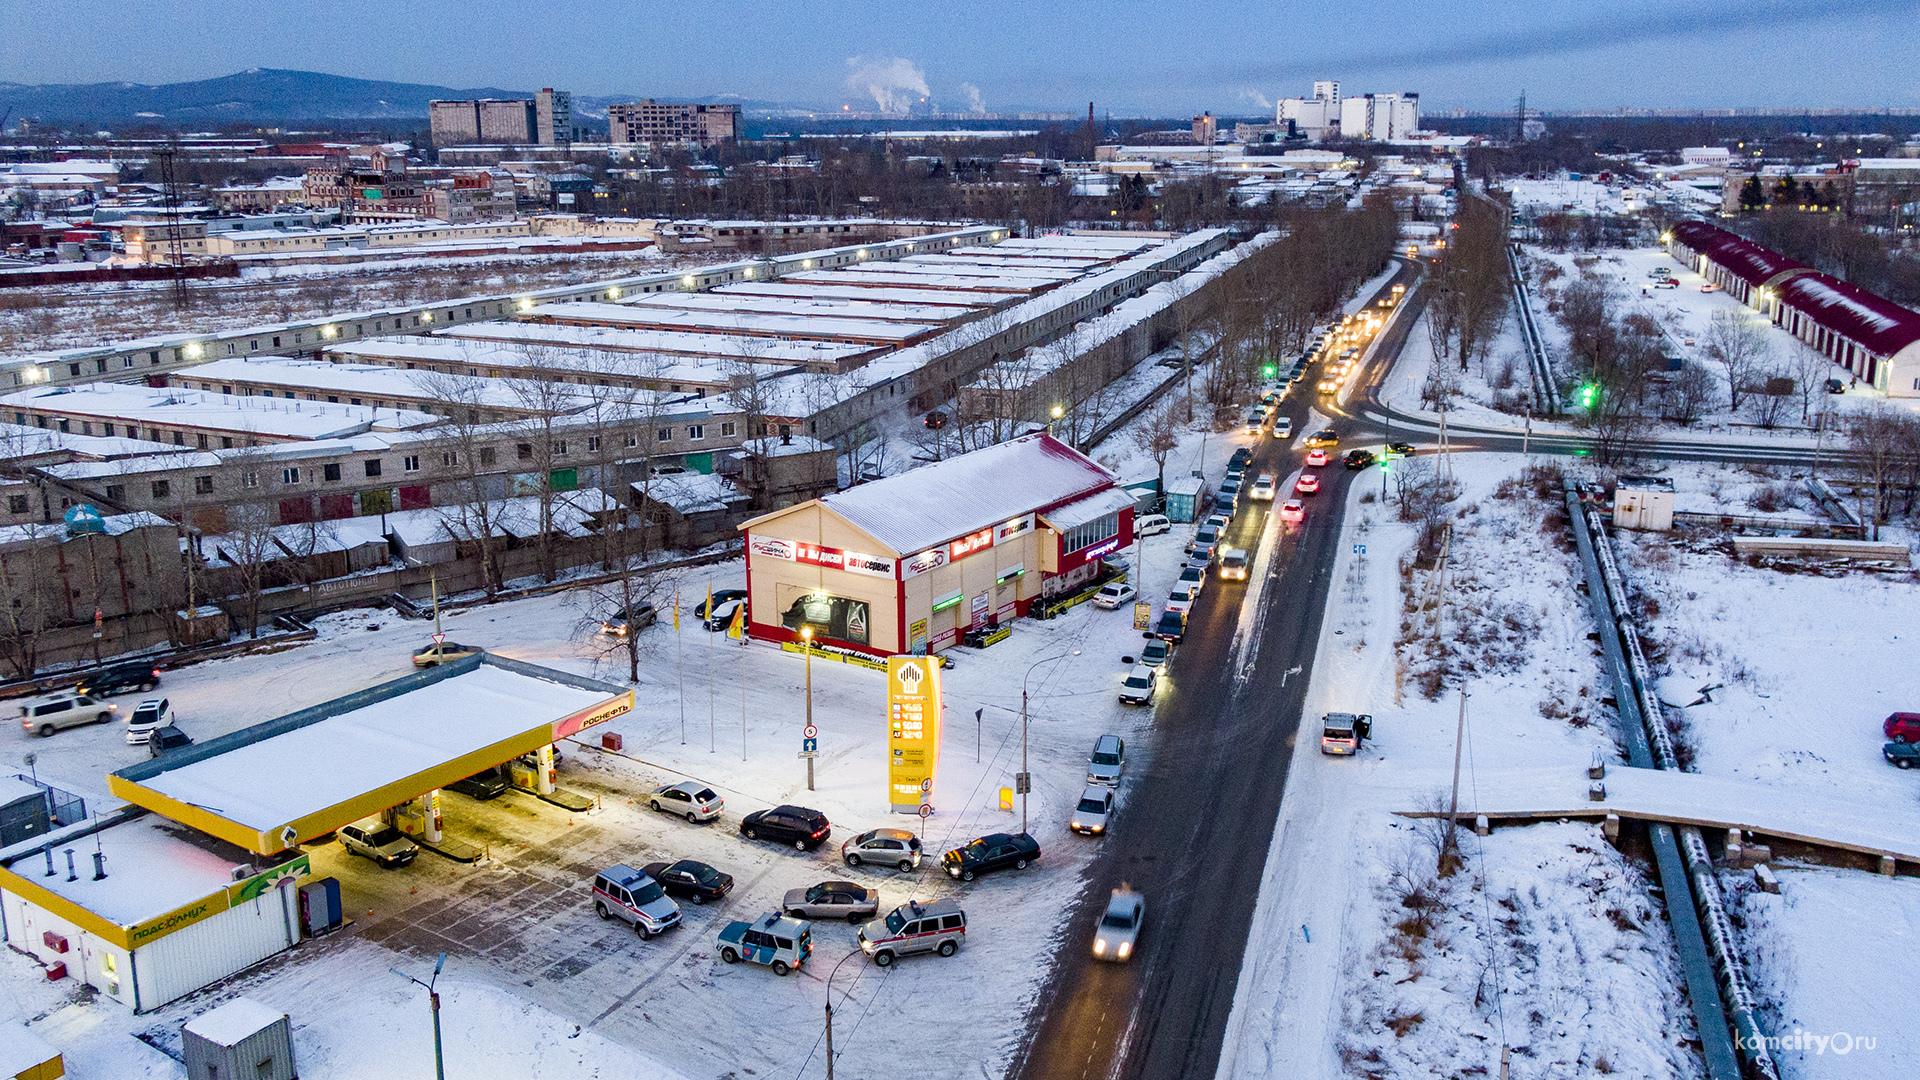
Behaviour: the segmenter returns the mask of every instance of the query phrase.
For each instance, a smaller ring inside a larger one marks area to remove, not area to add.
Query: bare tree
[[[1157,471],[1156,491],[1165,494],[1164,474],[1166,460],[1179,441],[1180,426],[1177,420],[1177,406],[1170,400],[1161,403],[1148,414],[1144,423],[1134,427],[1132,435],[1136,447],[1153,458]]]
[[[1728,375],[1730,410],[1738,411],[1743,396],[1756,388],[1754,381],[1761,368],[1765,366],[1770,352],[1765,321],[1753,313],[1721,309],[1714,312],[1704,338],[1706,355],[1724,366]]]
[[[1705,368],[1695,363],[1688,363],[1668,385],[1665,397],[1667,418],[1687,427],[1699,420],[1706,412],[1718,393],[1717,383]]]
[[[0,549],[0,653],[16,677],[30,678],[39,667],[40,636],[51,627],[59,602],[60,581],[39,572],[31,550],[36,546],[57,542],[64,531],[64,525],[31,523],[13,527],[12,532],[19,540]]]
[[[1879,540],[1879,529],[1890,521],[1894,482],[1903,472],[1911,473],[1920,459],[1920,418],[1885,403],[1878,403],[1873,407],[1856,412],[1846,425],[1849,437],[1847,462],[1861,503],[1871,502],[1871,513],[1864,515],[1872,527],[1872,539]]]
[[[1795,381],[1795,388],[1802,410],[1802,423],[1808,425],[1813,424],[1812,405],[1815,400],[1824,396],[1825,389],[1824,382],[1831,367],[1830,362],[1822,353],[1798,341],[1789,349],[1788,372]]]
[[[438,427],[444,472],[457,499],[437,508],[452,530],[477,545],[482,560],[482,586],[489,597],[496,594],[503,585],[500,546],[502,539],[501,519],[506,509],[503,465],[499,456],[503,444],[509,453],[516,453],[515,442],[506,426],[485,420],[492,405],[483,380],[431,372],[423,373],[418,383],[433,399],[435,411],[447,418]]]

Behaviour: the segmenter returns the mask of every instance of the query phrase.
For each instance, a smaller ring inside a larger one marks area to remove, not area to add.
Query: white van
[[[20,705],[22,730],[44,737],[50,736],[55,730],[88,724],[109,722],[114,719],[117,707],[86,694],[64,692]]]

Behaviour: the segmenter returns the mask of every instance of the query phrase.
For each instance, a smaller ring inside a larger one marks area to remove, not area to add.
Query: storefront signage
[[[945,545],[924,551],[901,561],[901,578],[906,579],[918,576],[944,565],[948,562],[947,550]]]
[[[995,526],[993,543],[998,546],[1033,531],[1035,524],[1035,515],[1027,514],[1020,518]]]
[[[915,620],[910,624],[909,639],[909,651],[915,654],[925,654],[928,639],[929,619],[923,618]]]
[[[1015,566],[1004,568],[997,573],[996,584],[1004,584],[1025,574],[1024,566],[1017,563]]]
[[[952,541],[949,546],[950,558],[955,561],[991,546],[994,541],[994,529],[990,527]]]
[[[1082,557],[1086,561],[1091,562],[1115,551],[1119,546],[1119,537],[1116,536],[1091,547],[1085,550]]]
[[[938,660],[925,657],[895,656],[888,658],[888,799],[891,810],[900,813],[916,813],[923,802],[931,802],[932,784],[937,771],[942,703]]]
[[[770,536],[750,535],[749,548],[756,555],[836,569],[872,576],[893,578],[895,570],[894,559]]]
[[[762,535],[754,534],[749,537],[749,548],[755,554],[790,561],[794,560],[794,544],[784,539]]]
[[[311,873],[310,858],[303,854],[296,858],[238,882],[229,885],[222,891],[157,917],[127,926],[125,947],[131,949],[141,947],[158,939],[225,912],[238,905],[257,899],[274,886],[306,876]]]
[[[631,711],[635,700],[633,691],[629,691],[611,701],[602,703],[563,718],[552,725],[552,737],[556,742]]]
[[[963,600],[965,595],[963,590],[957,590],[943,596],[936,598],[932,606],[931,610],[936,613],[958,605]]]

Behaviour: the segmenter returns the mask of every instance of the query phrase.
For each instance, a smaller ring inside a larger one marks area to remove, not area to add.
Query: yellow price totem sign
[[[888,792],[890,808],[897,813],[917,813],[923,802],[931,803],[931,785],[937,769],[942,708],[938,658],[894,655],[888,658]]]

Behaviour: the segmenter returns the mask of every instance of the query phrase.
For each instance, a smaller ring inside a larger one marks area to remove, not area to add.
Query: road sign
[[[930,803],[922,802],[919,807],[919,816],[924,819],[932,816],[934,809]]]
[[[803,738],[803,752],[810,754],[816,754],[818,749],[817,744],[817,738],[811,737]]]
[[[435,633],[431,636],[434,644],[437,645],[443,644],[446,638],[446,633]]]
[[[1016,774],[1015,778],[1016,782],[1016,794],[1025,794],[1030,793],[1031,789],[1030,773],[1023,772]]]
[[[799,758],[806,759],[818,758],[818,750],[803,750],[798,755]]]
[[[817,726],[808,723],[803,729],[803,736],[805,739],[812,740],[817,738],[818,733]]]
[[[922,781],[920,788],[923,793],[930,793],[932,786],[932,781],[930,777]]]
[[[1366,552],[1366,545],[1362,543],[1357,543],[1352,546],[1353,553],[1357,555],[1364,555]]]

